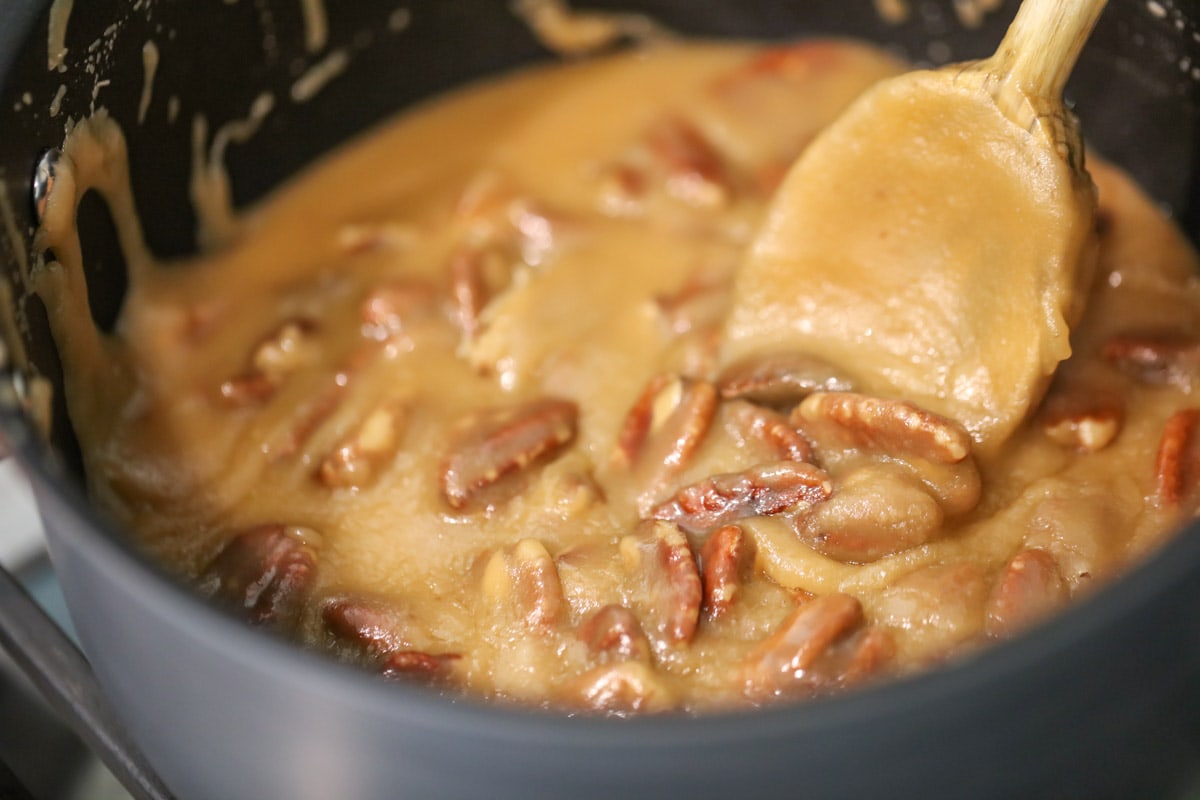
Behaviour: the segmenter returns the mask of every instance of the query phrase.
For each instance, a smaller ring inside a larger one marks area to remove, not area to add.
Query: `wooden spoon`
[[[1069,327],[1078,321],[1095,257],[1095,190],[1083,166],[1083,149],[1075,118],[1062,107],[1061,92],[1083,45],[1105,5],[1105,0],[1025,0],[995,55],[979,62],[905,74],[872,87],[810,145],[785,179],[737,277],[723,356],[728,361],[767,351],[800,351],[828,360],[851,376],[864,391],[907,399],[961,422],[985,452],[1009,436],[1041,395],[1057,364],[1069,355]]]

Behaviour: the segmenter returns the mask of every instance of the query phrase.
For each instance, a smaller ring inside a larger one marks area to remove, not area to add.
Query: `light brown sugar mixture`
[[[980,449],[966,426],[899,397],[860,392],[872,363],[837,368],[801,350],[764,348],[734,357],[723,326],[737,269],[782,176],[809,140],[867,86],[904,68],[879,50],[844,42],[815,41],[775,50],[746,45],[678,44],[506,77],[420,107],[316,166],[238,222],[227,241],[187,263],[159,264],[145,251],[128,203],[120,132],[102,115],[75,126],[39,241],[59,259],[35,274],[68,373],[67,394],[94,499],[176,572],[248,618],[390,678],[422,680],[485,697],[596,711],[712,710],[809,696],[924,667],[1009,636],[1112,577],[1190,517],[1200,495],[1192,389],[1200,374],[1200,310],[1195,257],[1182,237],[1122,173],[1090,159],[1099,198],[1099,266],[1070,354],[1042,401],[1001,447]],[[90,323],[73,220],[76,199],[94,186],[111,202],[130,265],[130,291],[113,334],[99,334]]]

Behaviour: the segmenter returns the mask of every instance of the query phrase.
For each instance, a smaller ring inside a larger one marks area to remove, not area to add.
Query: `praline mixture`
[[[872,364],[838,366],[786,349],[729,357],[724,322],[739,264],[777,184],[808,141],[866,87],[905,68],[880,50],[849,42],[812,41],[789,46],[678,44],[509,76],[430,103],[313,167],[265,204],[241,216],[227,241],[186,263],[158,264],[143,245],[128,193],[121,132],[101,113],[74,126],[38,241],[59,259],[35,272],[67,371],[67,395],[94,500],[182,577],[248,619],[391,678],[418,680],[489,698],[613,713],[723,709],[821,694],[929,666],[1021,630],[1118,573],[1192,516],[1197,500],[1195,384],[1200,323],[1195,257],[1184,239],[1123,174],[1091,158],[1099,199],[1099,266],[1071,352],[1035,411],[1000,448],[979,448],[971,430],[902,398],[865,390]],[[127,252],[131,289],[113,334],[92,327],[73,212],[89,187],[108,199]]]

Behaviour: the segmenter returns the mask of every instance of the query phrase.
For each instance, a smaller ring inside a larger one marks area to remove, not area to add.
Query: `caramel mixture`
[[[810,139],[867,87],[904,67],[878,50],[847,42],[814,41],[783,48],[690,43],[527,72],[469,89],[418,109],[311,169],[266,204],[228,223],[211,251],[186,263],[158,264],[145,247],[132,210],[120,130],[102,114],[78,124],[69,139],[38,243],[59,259],[34,272],[67,370],[67,395],[94,499],[176,572],[247,618],[389,677],[421,680],[491,698],[616,713],[719,709],[823,693],[941,662],[1018,631],[1117,573],[1190,517],[1200,494],[1190,393],[1200,369],[1200,310],[1195,257],[1184,239],[1123,174],[1091,159],[1100,204],[1099,267],[1071,351],[1042,402],[998,447],[981,448],[966,425],[902,397],[866,393],[859,381],[876,365],[859,363],[851,376],[797,347],[747,349],[724,338],[735,272],[784,173]],[[104,336],[91,324],[73,213],[89,187],[111,204],[130,268],[130,291],[114,333]],[[904,320],[942,311],[908,306]]]

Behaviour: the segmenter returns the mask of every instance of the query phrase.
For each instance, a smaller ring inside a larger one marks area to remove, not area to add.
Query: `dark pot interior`
[[[103,105],[124,125],[132,158],[135,194],[151,249],[163,257],[192,251],[194,220],[187,195],[194,115],[204,114],[212,127],[243,116],[262,91],[278,98],[260,133],[228,150],[236,204],[253,203],[305,164],[384,117],[440,90],[525,63],[552,58],[499,0],[449,0],[414,5],[409,26],[399,33],[387,29],[394,2],[330,2],[331,47],[349,47],[353,65],[307,104],[292,103],[287,90],[300,72],[319,58],[305,53],[300,2],[204,3],[164,0],[136,8],[125,0],[92,0],[75,8],[68,28],[66,72],[47,71],[46,3],[0,0],[0,172],[18,236],[0,236],[3,275],[14,282],[19,248],[29,249],[33,224],[28,182],[40,152],[61,143],[65,122]],[[634,747],[662,743],[663,755],[679,754],[659,738],[676,736],[710,758],[750,727],[779,733],[778,755],[733,753],[732,762],[757,771],[764,791],[789,787],[789,763],[836,765],[828,777],[810,782],[815,795],[823,785],[831,795],[858,771],[861,752],[876,754],[878,775],[854,783],[862,791],[917,796],[1026,796],[1049,787],[1060,796],[1128,796],[1129,791],[1167,792],[1196,760],[1200,704],[1186,680],[1200,673],[1200,642],[1192,631],[1196,601],[1183,601],[1182,587],[1200,578],[1200,552],[1183,544],[1041,632],[960,668],[815,708],[800,730],[784,712],[763,713],[760,721],[633,724],[626,735],[589,737],[596,759],[614,759]],[[1179,219],[1194,242],[1200,241],[1200,8],[1195,2],[1112,0],[1068,90],[1093,148],[1126,168]],[[895,27],[880,20],[871,2],[748,0],[696,3],[692,0],[589,0],[583,7],[645,11],[685,35],[772,38],[848,34],[892,43],[901,54],[918,61],[973,58],[991,52],[1017,5],[1009,1],[974,31],[957,24],[950,0],[913,0],[912,21]],[[0,427],[19,448],[42,487],[42,502],[79,506],[78,453],[57,391],[52,448],[44,448],[0,394]],[[84,200],[81,225],[96,319],[110,324],[119,308],[124,283],[120,256],[103,203]],[[689,759],[694,776],[668,786],[643,754],[627,784],[672,795],[689,785],[697,798],[724,789],[698,759]],[[25,344],[38,371],[59,384],[57,361],[38,300],[25,300]],[[467,707],[451,712],[483,738],[515,724],[511,713]],[[144,42],[155,40],[162,56],[146,120],[138,124]],[[968,729],[971,715],[993,729],[987,755],[964,743],[920,739],[924,736]],[[1040,685],[1011,682],[1013,671],[1059,657],[1064,669]],[[1126,682],[1136,688],[1117,714],[1105,714],[1098,695]],[[995,693],[969,708],[949,706],[955,691],[982,686]],[[862,748],[851,747],[845,733],[874,718],[891,726],[853,736]],[[1138,667],[1141,658],[1173,663],[1160,679]],[[1055,739],[1028,758],[1030,729]],[[114,20],[120,26],[95,55],[87,49]],[[174,603],[197,615],[208,611],[178,591]],[[1124,637],[1123,656],[1112,658],[1104,637]],[[580,726],[552,729],[567,749]],[[140,563],[135,565],[159,593],[170,589]],[[1076,676],[1097,681],[1092,694],[1072,685]],[[63,85],[68,87],[56,116],[48,109]],[[575,785],[559,770],[553,785],[564,791]],[[167,103],[177,97],[178,115],[170,122]],[[506,771],[515,775],[526,762],[517,757]],[[899,714],[909,715],[913,730],[904,730]]]

